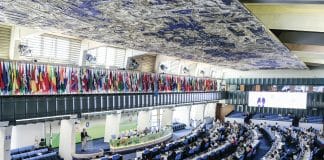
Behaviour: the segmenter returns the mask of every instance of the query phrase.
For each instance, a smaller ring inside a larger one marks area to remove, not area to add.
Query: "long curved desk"
[[[172,138],[172,134],[174,133],[171,132],[166,135],[150,141],[148,141],[141,143],[125,146],[116,147],[112,147],[111,145],[110,150],[110,151],[114,153],[125,152],[129,151],[136,150],[147,147],[148,146],[156,145],[168,140]]]

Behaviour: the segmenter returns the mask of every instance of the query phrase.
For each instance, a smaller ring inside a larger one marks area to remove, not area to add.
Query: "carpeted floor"
[[[97,152],[101,149],[105,150],[109,149],[109,145],[106,142],[105,143],[103,138],[99,138],[101,139],[97,139],[89,141],[88,141],[87,145],[86,150],[85,152],[81,152],[81,143],[76,144],[76,153],[92,153]]]
[[[263,135],[261,139],[260,138],[260,143],[257,149],[256,156],[255,155],[255,160],[259,160],[269,151],[271,147],[271,144]]]
[[[178,131],[177,131],[173,133],[173,136],[171,140],[173,140],[173,141],[181,138],[187,135],[189,135],[192,130],[190,129],[186,129]]]

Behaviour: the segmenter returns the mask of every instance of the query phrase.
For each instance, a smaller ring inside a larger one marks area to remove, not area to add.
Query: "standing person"
[[[322,120],[323,127],[322,130],[322,136],[324,136],[324,117],[323,115]]]
[[[87,141],[89,137],[85,128],[83,128],[83,131],[81,133],[81,144],[82,142],[81,151],[84,152],[85,150],[85,146],[86,148]]]

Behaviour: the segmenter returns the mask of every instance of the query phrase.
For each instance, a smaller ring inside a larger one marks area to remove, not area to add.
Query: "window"
[[[10,37],[11,39],[11,28],[6,26],[0,26],[0,58],[4,59],[8,59],[9,57]]]
[[[40,62],[56,63],[69,64],[73,64],[77,65],[79,60],[80,53],[81,47],[81,42],[80,40],[62,37],[48,34],[44,34],[40,35],[26,38],[21,40],[21,44],[25,45],[29,46],[28,47],[31,51],[31,56],[22,56],[18,55],[19,59],[22,60],[31,60],[35,59]]]
[[[92,56],[96,57],[96,62],[91,62],[93,63],[88,62],[85,60],[83,60],[83,64],[86,65],[98,66],[109,67],[126,68],[127,59],[130,57],[137,55],[144,54],[145,52],[138,51],[129,49],[125,49],[113,47],[108,47],[104,46],[106,47],[101,47],[90,49],[86,51],[87,53],[92,55]]]

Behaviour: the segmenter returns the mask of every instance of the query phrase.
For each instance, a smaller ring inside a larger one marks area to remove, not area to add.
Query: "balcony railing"
[[[1,107],[0,121],[6,121],[13,122],[20,120],[43,117],[50,117],[75,114],[79,115],[83,113],[99,112],[108,111],[128,109],[176,104],[193,103],[198,102],[219,100],[227,98],[224,92],[213,91],[215,92],[179,92],[157,93],[125,93],[103,94],[94,94],[82,95],[78,94],[64,95],[37,95],[15,96],[4,96],[0,97],[0,109]]]

